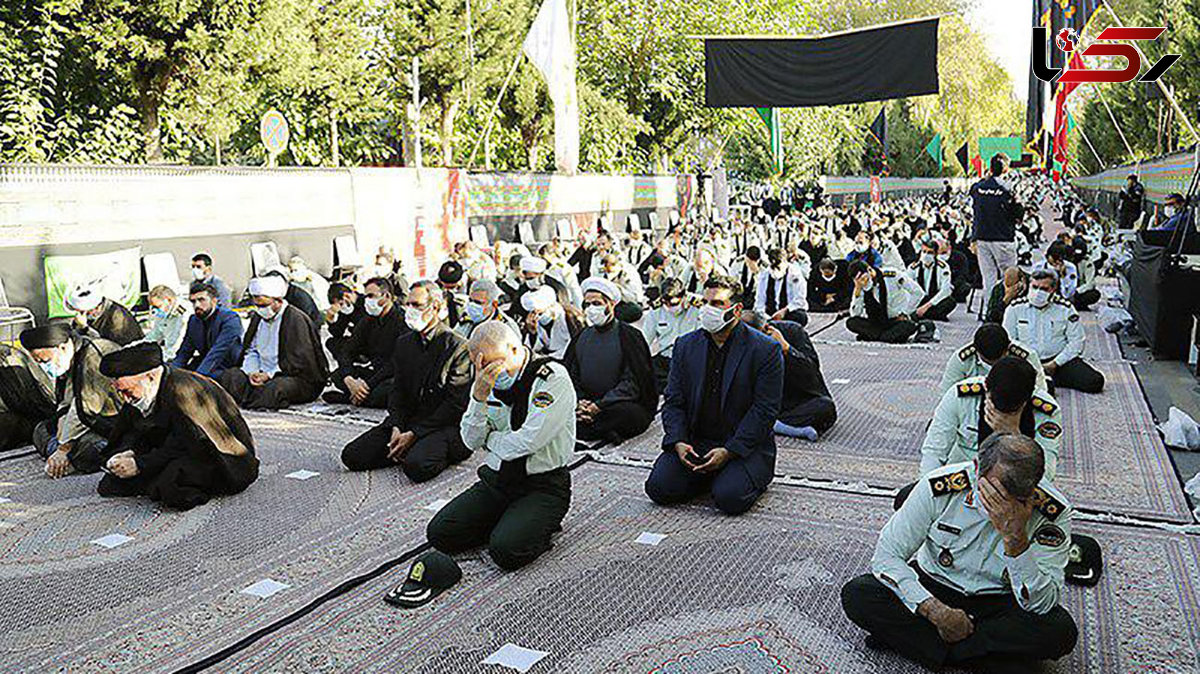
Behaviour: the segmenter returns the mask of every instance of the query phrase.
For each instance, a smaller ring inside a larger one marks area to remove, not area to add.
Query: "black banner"
[[[709,38],[705,40],[706,104],[710,107],[802,107],[856,103],[938,93],[938,19],[934,18],[817,38]]]

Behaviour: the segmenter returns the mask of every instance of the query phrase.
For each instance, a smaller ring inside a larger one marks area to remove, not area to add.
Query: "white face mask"
[[[787,268],[781,268],[779,269],[774,269],[771,271],[771,275],[774,279],[779,280],[785,277],[787,272]]]
[[[1164,207],[1164,213],[1168,218],[1176,215],[1177,211],[1176,207],[1168,205]]]
[[[405,322],[410,329],[417,332],[423,332],[429,325],[431,320],[425,317],[425,311],[412,307],[405,307]]]
[[[340,305],[338,310],[340,314],[345,315],[351,315],[354,311],[355,307],[353,303],[346,302]],[[365,307],[365,301],[364,304]]]
[[[924,265],[928,266],[933,264],[936,258],[935,254],[929,253],[922,253],[921,257],[921,261]]]
[[[155,402],[159,387],[157,383],[152,386],[149,381],[147,381],[141,398],[131,400],[127,401],[140,412],[143,417],[148,415]],[[162,383],[160,378],[159,383]]]
[[[538,317],[538,322],[542,327],[549,328],[553,323],[555,319],[555,315],[549,310],[541,313]]]
[[[603,304],[599,305],[590,305],[585,308],[585,317],[589,325],[596,327],[602,326],[608,323],[610,319],[607,307]]]
[[[364,301],[364,309],[367,314],[373,317],[379,317],[383,312],[383,305],[379,298],[367,297]]]
[[[194,266],[191,270],[192,276],[194,280],[205,280],[206,276],[203,270]]]
[[[836,276],[835,274],[825,275],[827,274],[822,274],[822,277],[824,281],[828,282],[832,282]]]
[[[525,280],[525,284],[527,288],[531,290],[535,290],[539,289],[542,285],[542,280],[539,278],[530,278]]]
[[[1051,292],[1041,288],[1032,288],[1029,292],[1029,299],[1031,304],[1036,307],[1040,308],[1045,306],[1050,302]]]
[[[699,320],[701,327],[710,333],[718,333],[731,323],[734,319],[733,313],[731,309],[724,309],[707,304],[701,307],[700,312]]]
[[[863,242],[859,242],[854,245],[857,252],[863,253],[867,251],[869,247],[867,243]]]
[[[269,321],[275,318],[276,314],[276,310],[272,306],[268,305],[269,306],[256,306],[254,310],[263,320]]]
[[[51,380],[56,380],[65,374],[69,366],[67,367],[60,367],[55,359],[53,357],[51,360],[44,362],[39,362],[38,365]]]

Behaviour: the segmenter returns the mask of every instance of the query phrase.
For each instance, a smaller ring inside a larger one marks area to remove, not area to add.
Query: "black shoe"
[[[326,391],[321,397],[323,401],[328,404],[350,404],[350,397],[348,394],[338,390]]]

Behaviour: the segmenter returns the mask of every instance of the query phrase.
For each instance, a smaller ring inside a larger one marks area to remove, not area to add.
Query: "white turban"
[[[67,307],[77,312],[84,312],[92,310],[98,307],[103,301],[104,297],[99,282],[90,284],[77,286],[70,294],[67,299]]]
[[[605,278],[592,276],[585,280],[581,286],[581,291],[585,294],[590,291],[597,292],[614,302],[621,302],[621,293],[619,287],[611,281]]]
[[[544,286],[534,291],[528,292],[523,295],[521,301],[523,308],[528,312],[538,312],[547,310],[555,304],[557,300],[557,295],[553,288],[548,286]]]
[[[253,296],[261,296],[281,299],[285,297],[288,289],[288,283],[285,279],[275,275],[252,278],[249,283],[249,293]]]
[[[545,272],[548,265],[544,259],[537,257],[527,256],[521,258],[520,265],[521,272],[541,274]]]

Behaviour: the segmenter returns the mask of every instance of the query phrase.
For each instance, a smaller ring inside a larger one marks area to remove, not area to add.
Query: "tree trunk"
[[[159,163],[163,161],[159,115],[162,94],[170,78],[171,68],[169,64],[151,64],[139,64],[135,69],[134,79],[138,93],[137,100],[141,131],[143,139],[146,163]]]
[[[454,143],[453,135],[454,131],[454,121],[459,104],[456,99],[443,103],[441,112],[440,129],[442,157],[442,166],[449,167],[454,165],[453,155]]]

